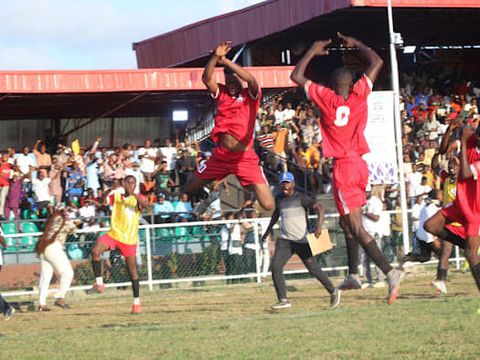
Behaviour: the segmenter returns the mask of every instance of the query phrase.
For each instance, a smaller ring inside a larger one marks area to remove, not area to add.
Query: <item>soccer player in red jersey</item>
[[[444,206],[441,211],[435,215],[425,223],[424,228],[429,232],[443,239],[461,246],[462,242],[462,235],[466,237],[465,246],[465,253],[471,269],[472,274],[480,291],[480,256],[479,252],[480,242],[480,181],[479,177],[480,173],[480,125],[475,130],[469,127],[462,128],[460,158],[460,171],[457,182],[457,188],[456,197],[454,201]],[[465,226],[465,234],[454,234],[444,227],[453,222],[457,222]]]
[[[254,150],[254,141],[253,137],[257,113],[261,98],[261,90],[255,78],[247,71],[239,65],[229,60],[226,56],[231,49],[230,42],[224,42],[219,45],[206,65],[202,76],[202,80],[216,102],[215,126],[210,136],[217,145],[214,149],[211,158],[199,164],[195,173],[188,181],[183,191],[191,194],[195,194],[212,181],[221,180],[230,174],[235,174],[241,185],[254,191],[257,199],[263,208],[270,210],[274,208],[274,199],[262,169],[259,164],[259,159]],[[225,69],[225,85],[217,83],[213,77],[215,65],[222,65]],[[248,87],[244,89],[240,80],[246,81]],[[204,204],[204,208],[208,205]]]
[[[392,304],[397,299],[400,283],[404,273],[400,270],[392,268],[378,247],[372,236],[367,233],[362,224],[362,208],[366,203],[366,189],[368,181],[368,170],[366,162],[362,159],[362,155],[370,151],[364,135],[368,115],[367,98],[383,64],[383,60],[371,49],[358,40],[338,33],[338,38],[342,42],[342,46],[358,48],[369,64],[365,74],[354,84],[351,71],[344,67],[336,69],[331,75],[331,88],[319,85],[307,79],[304,75],[307,66],[314,57],[328,55],[327,47],[332,41],[317,41],[299,61],[291,75],[293,81],[304,88],[307,95],[319,107],[321,114],[321,127],[324,155],[334,158],[333,183],[334,189],[334,200],[341,217],[341,225],[345,233],[349,266],[349,275],[342,285],[342,289],[360,288],[358,277],[358,243],[362,246],[366,253],[387,276],[389,284],[388,304]]]

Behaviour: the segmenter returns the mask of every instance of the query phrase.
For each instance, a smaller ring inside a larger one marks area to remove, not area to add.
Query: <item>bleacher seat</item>
[[[38,239],[34,236],[25,236],[21,238],[21,248],[29,252],[33,252],[35,247],[35,245]],[[26,234],[39,232],[39,230],[36,224],[32,222],[25,222],[21,223],[21,231]]]
[[[13,238],[7,237],[5,238],[6,244],[6,252],[15,252],[17,249],[17,245],[18,238]],[[14,222],[10,222],[8,223],[4,223],[2,226],[3,231],[5,235],[8,235],[17,234],[17,230],[16,226]]]

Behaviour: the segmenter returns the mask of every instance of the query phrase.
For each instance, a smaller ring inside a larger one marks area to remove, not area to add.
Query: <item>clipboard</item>
[[[333,247],[333,245],[330,239],[328,229],[322,229],[321,235],[317,238],[314,233],[309,233],[307,236],[307,240],[311,251],[313,256],[315,256],[324,252],[331,250]]]

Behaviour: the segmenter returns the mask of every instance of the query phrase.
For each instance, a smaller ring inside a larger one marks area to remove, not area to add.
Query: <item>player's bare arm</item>
[[[326,47],[333,41],[330,39],[328,40],[324,40],[316,41],[312,46],[306,53],[297,63],[293,71],[290,76],[291,80],[298,85],[303,87],[308,79],[305,76],[305,71],[308,65],[313,58],[317,56],[325,56],[330,53]]]
[[[224,57],[222,60],[222,64],[227,68],[233,72],[241,79],[247,83],[250,94],[255,98],[257,98],[259,90],[259,87],[255,77],[241,66],[235,63]]]
[[[231,41],[226,41],[218,45],[205,67],[202,76],[202,81],[211,93],[215,95],[218,90],[218,84],[213,78],[214,71],[216,66],[222,63],[225,57],[231,48]]]
[[[369,79],[374,83],[383,65],[383,61],[379,55],[373,50],[367,46],[357,39],[353,37],[346,36],[338,32],[337,35],[343,46],[348,47],[353,47],[357,48],[363,56],[368,60],[369,66],[365,72]]]
[[[261,240],[264,242],[270,234],[274,225],[276,224],[279,219],[280,215],[280,213],[278,209],[275,209],[275,210],[272,215],[271,220]]]
[[[470,137],[474,134],[474,130],[472,128],[465,126],[462,130],[461,142],[460,159],[460,177],[464,179],[472,178],[473,174],[471,171],[467,156],[467,142]]]
[[[148,201],[144,196],[140,194],[136,194],[135,196],[137,200],[139,210],[141,211],[150,207],[150,205]]]
[[[1,234],[0,237],[0,244],[2,247],[6,247],[6,243],[4,238]]]
[[[315,233],[315,236],[318,237],[321,235],[323,223],[324,222],[325,210],[324,208],[318,200],[313,206],[317,214],[317,221]]]
[[[461,119],[457,118],[450,123],[442,139],[439,149],[439,153],[442,155],[447,153],[450,147],[451,141],[452,140],[454,131],[460,126],[461,126]]]

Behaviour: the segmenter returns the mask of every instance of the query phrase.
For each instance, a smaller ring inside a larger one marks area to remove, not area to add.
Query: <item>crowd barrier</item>
[[[187,283],[194,287],[209,281],[222,281],[228,283],[233,283],[253,281],[260,282],[270,274],[269,266],[275,242],[271,241],[261,245],[261,237],[271,218],[250,218],[239,220],[229,220],[202,222],[186,222],[140,225],[139,232],[139,248],[138,255],[140,283],[152,290],[155,285],[167,286],[177,283]],[[94,277],[91,267],[90,252],[98,237],[107,231],[107,227],[94,230],[81,230],[67,238],[66,250],[74,268],[74,278],[72,290],[83,290],[92,286]],[[338,222],[338,214],[326,214],[323,227],[328,228],[333,245],[333,249],[317,257],[320,266],[331,275],[338,275],[347,269],[347,257],[344,236]],[[5,266],[40,263],[33,250],[41,232],[6,235],[7,248],[3,253]],[[105,253],[102,262],[106,287],[120,287],[130,285],[129,276],[123,259],[117,250]],[[2,290],[2,295],[7,296],[29,295],[37,293],[38,278],[28,287],[17,286]],[[299,274],[307,272],[299,258],[294,256],[285,266],[285,274]],[[392,242],[384,238],[382,249],[392,264],[397,262],[397,249]],[[458,270],[463,260],[457,247],[451,259]],[[279,230],[278,225],[274,228],[272,241],[278,237]],[[316,220],[314,215],[309,219],[314,224]],[[400,234],[398,242],[402,242]],[[242,238],[237,238],[240,233]]]

